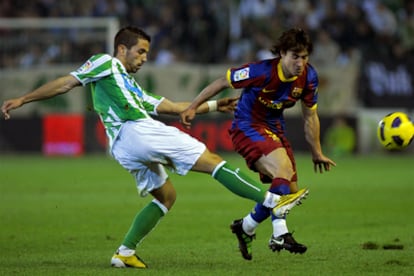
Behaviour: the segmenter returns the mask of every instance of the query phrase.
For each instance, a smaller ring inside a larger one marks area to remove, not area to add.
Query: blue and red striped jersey
[[[231,86],[236,89],[242,89],[241,96],[236,110],[232,128],[236,126],[239,128],[247,130],[253,126],[263,125],[275,132],[285,131],[285,124],[283,116],[283,111],[287,108],[294,106],[299,99],[309,108],[317,108],[317,102],[318,76],[315,69],[308,63],[302,75],[288,79],[285,78],[281,67],[280,58],[275,58],[246,64],[240,67],[236,67],[228,69],[227,74],[227,79]]]

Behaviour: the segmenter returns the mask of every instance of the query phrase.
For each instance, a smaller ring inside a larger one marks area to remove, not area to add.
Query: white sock
[[[266,192],[265,199],[263,203],[263,206],[273,209],[277,204],[280,199],[281,196],[270,192]]]
[[[243,218],[243,220],[242,227],[245,233],[249,235],[253,235],[254,234],[256,229],[259,224],[259,223],[252,218],[250,214],[247,215],[247,216]]]
[[[129,257],[127,256],[131,256],[135,254],[135,250],[129,248],[123,245],[121,245],[118,249],[118,254],[122,256]]]
[[[284,234],[288,233],[287,222],[286,224],[286,219],[282,219],[278,218],[272,221],[273,229],[273,236],[276,237],[277,237]]]

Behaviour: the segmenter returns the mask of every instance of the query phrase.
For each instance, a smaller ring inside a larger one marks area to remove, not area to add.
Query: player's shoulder
[[[278,59],[274,58],[272,59],[268,59],[252,61],[241,65],[242,66],[233,67],[229,69],[237,70],[239,69],[248,67],[253,68],[264,68],[268,67],[269,68],[277,65]]]
[[[71,73],[76,74],[83,74],[88,73],[95,70],[100,71],[107,70],[107,68],[111,67],[112,62],[113,58],[110,55],[106,54],[96,54],[92,56],[91,56],[84,64],[75,71]]]
[[[267,59],[256,61],[249,63],[249,67],[251,72],[252,72],[252,75],[266,75],[270,74],[276,70],[273,69],[277,68],[278,61],[279,60],[275,58],[273,59]]]
[[[309,74],[317,74],[317,70],[316,69],[311,63],[307,63],[306,67],[307,66],[308,75]]]
[[[317,81],[318,77],[318,73],[316,69],[312,64],[308,63],[307,66],[306,72],[307,71],[306,75],[308,80],[316,79]]]
[[[272,58],[270,59],[266,59],[253,62],[251,62],[252,65],[264,68],[271,68],[277,66],[279,59],[277,58]]]
[[[89,61],[94,62],[99,61],[100,63],[105,62],[106,62],[113,59],[114,58],[110,55],[106,53],[99,53],[92,55],[89,59]]]

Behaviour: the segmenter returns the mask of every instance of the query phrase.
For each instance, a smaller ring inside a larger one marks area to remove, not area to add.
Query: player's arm
[[[184,111],[180,114],[180,118],[183,125],[187,128],[191,127],[191,122],[194,118],[196,113],[198,113],[198,108],[202,106],[207,101],[211,98],[215,96],[225,89],[231,87],[229,83],[225,77],[220,77],[211,83],[203,89],[200,93]]]
[[[216,111],[222,112],[226,113],[234,111],[239,97],[225,97],[227,98],[220,99],[215,101],[205,102],[198,106],[195,113],[199,114]],[[157,107],[157,113],[162,114],[171,114],[175,115],[179,114],[188,108],[191,103],[189,102],[174,102],[168,99],[164,98],[164,99]]]
[[[315,171],[319,170],[322,174],[323,170],[329,171],[331,166],[336,166],[335,162],[326,157],[323,153],[320,141],[320,124],[319,117],[317,111],[316,104],[312,107],[308,107],[302,102],[302,110],[304,121],[304,126],[305,138],[310,146],[312,155],[312,159],[314,166]]]
[[[10,117],[9,111],[18,108],[23,105],[30,102],[35,101],[41,100],[53,97],[57,95],[65,93],[69,91],[76,86],[78,86],[81,84],[76,78],[71,75],[67,75],[51,81],[24,95],[20,97],[15,98],[4,101],[1,110],[3,114],[5,119],[9,119]]]

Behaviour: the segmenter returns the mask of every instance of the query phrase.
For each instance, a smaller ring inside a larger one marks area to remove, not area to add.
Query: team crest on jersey
[[[234,74],[233,79],[234,77],[234,81],[239,81],[244,80],[249,78],[249,69],[248,67],[246,68],[240,69],[235,71]]]
[[[295,98],[299,98],[301,96],[303,89],[298,87],[294,87],[292,91],[292,96]]]
[[[92,66],[92,62],[88,60],[88,61],[83,64],[77,71],[77,72],[82,73],[88,71]]]

